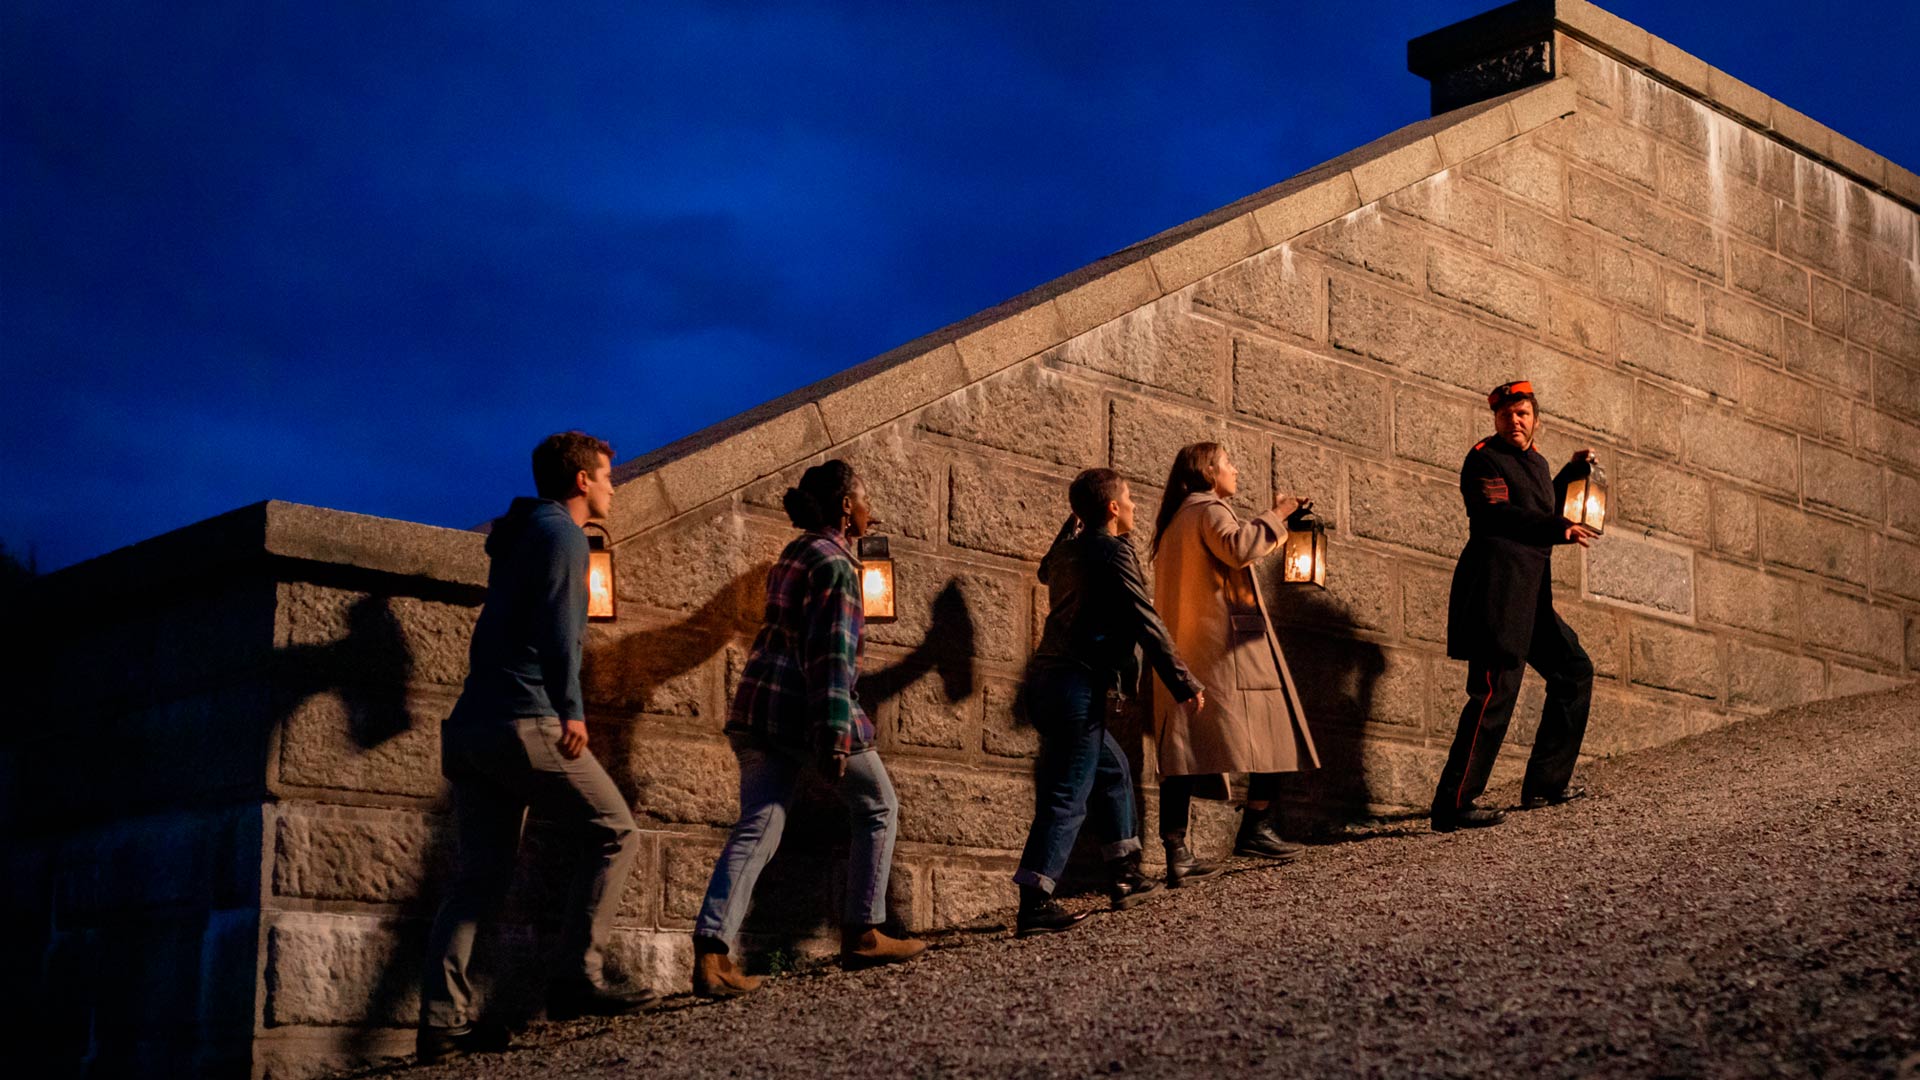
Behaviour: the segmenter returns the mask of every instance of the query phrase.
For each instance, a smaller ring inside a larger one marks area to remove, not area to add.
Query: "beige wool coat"
[[[1320,766],[1296,688],[1268,616],[1252,564],[1278,551],[1285,538],[1285,520],[1273,510],[1242,523],[1226,501],[1211,491],[1189,495],[1168,526],[1153,562],[1155,605],[1183,660],[1205,688],[1206,707],[1191,721],[1157,681],[1154,688],[1154,730],[1159,771],[1163,776],[1287,772]]]

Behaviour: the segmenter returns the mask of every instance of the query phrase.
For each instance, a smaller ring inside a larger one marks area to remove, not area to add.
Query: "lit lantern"
[[[616,617],[616,598],[613,567],[613,553],[608,542],[609,538],[601,525],[588,525],[589,559],[589,592],[588,617],[590,621],[613,621]]]
[[[890,559],[889,540],[884,536],[865,536],[858,539],[858,552],[861,563],[861,579],[865,620],[870,623],[890,623],[896,619],[894,562]]]
[[[1291,584],[1311,584],[1326,588],[1326,542],[1325,529],[1309,509],[1300,509],[1286,519],[1287,530],[1283,550],[1283,582]]]
[[[1588,526],[1597,534],[1602,533],[1608,505],[1608,486],[1604,472],[1595,460],[1584,463],[1584,468],[1576,468],[1567,486],[1562,516],[1576,524]]]

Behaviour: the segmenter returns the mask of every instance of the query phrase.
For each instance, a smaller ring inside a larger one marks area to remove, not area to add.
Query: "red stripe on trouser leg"
[[[1464,806],[1464,789],[1471,770],[1474,752],[1477,748],[1478,733],[1484,721],[1484,716],[1494,692],[1493,677],[1491,668],[1487,672],[1488,689],[1484,698],[1479,716],[1476,720],[1474,733],[1470,744],[1469,751],[1456,793],[1456,811]]]

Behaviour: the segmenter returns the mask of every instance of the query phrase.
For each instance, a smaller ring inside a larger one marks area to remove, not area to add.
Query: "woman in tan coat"
[[[1175,458],[1157,517],[1153,548],[1155,605],[1183,658],[1205,689],[1205,708],[1191,718],[1156,684],[1154,699],[1156,749],[1160,774],[1160,832],[1167,851],[1169,885],[1215,869],[1195,862],[1185,843],[1191,801],[1197,783],[1226,773],[1252,773],[1234,854],[1288,861],[1299,856],[1301,848],[1280,838],[1269,821],[1279,774],[1317,767],[1319,762],[1296,689],[1272,627],[1252,567],[1255,562],[1278,551],[1285,540],[1285,517],[1312,501],[1276,493],[1273,509],[1242,523],[1227,501],[1237,492],[1237,471],[1221,444],[1203,441],[1183,448]]]

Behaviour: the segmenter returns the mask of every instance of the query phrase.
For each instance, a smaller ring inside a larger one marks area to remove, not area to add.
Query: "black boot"
[[[510,1047],[511,1037],[507,1028],[499,1023],[484,1020],[452,1027],[435,1027],[423,1025],[417,1031],[416,1051],[417,1063],[431,1064],[453,1057],[474,1053],[502,1053]]]
[[[1280,862],[1289,862],[1301,856],[1305,850],[1303,846],[1284,840],[1272,827],[1269,810],[1265,808],[1258,810],[1249,807],[1243,810],[1243,818],[1235,839],[1233,853],[1237,856],[1257,857]]]
[[[584,1016],[616,1016],[634,1013],[654,1005],[658,1000],[658,994],[650,989],[632,986],[611,987],[593,984],[582,976],[558,981],[549,988],[547,1018],[556,1021],[572,1020]]]
[[[1583,786],[1570,785],[1557,792],[1528,792],[1523,790],[1521,797],[1520,808],[1524,810],[1532,810],[1559,805],[1586,797],[1587,793]]]
[[[1113,910],[1126,910],[1153,897],[1159,887],[1141,872],[1141,852],[1137,849],[1129,854],[1107,862],[1110,878],[1109,893]]]
[[[1090,916],[1090,912],[1075,913],[1068,911],[1043,890],[1035,886],[1023,885],[1019,887],[1021,896],[1015,936],[1022,937],[1071,929]]]
[[[1436,808],[1431,817],[1431,828],[1433,832],[1448,833],[1463,828],[1482,828],[1496,826],[1505,821],[1505,814],[1500,811],[1478,807],[1470,804],[1457,810],[1446,811]]]
[[[1169,888],[1179,888],[1191,881],[1215,874],[1221,868],[1216,864],[1197,861],[1186,846],[1184,834],[1162,837],[1166,855],[1166,880]]]

